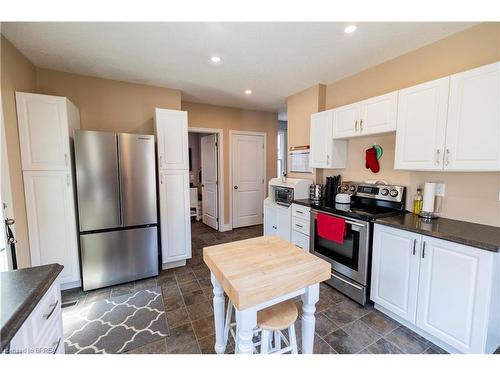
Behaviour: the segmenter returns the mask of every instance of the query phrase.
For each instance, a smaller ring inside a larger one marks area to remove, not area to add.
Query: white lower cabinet
[[[58,280],[63,284],[80,282],[75,203],[73,193],[73,181],[69,171],[23,171],[27,217],[28,222],[31,262],[32,266],[58,263],[65,266]]]
[[[306,251],[309,251],[310,247],[309,240],[310,242],[310,238],[309,236],[294,230],[292,230],[291,238],[291,242],[298,247]]]
[[[499,300],[500,287],[498,283],[499,254],[451,242],[375,224],[372,270],[371,297],[376,305],[394,314],[412,327],[416,327],[431,338],[435,338],[457,352],[470,353],[491,353],[500,345],[499,320],[500,313]]]
[[[267,201],[267,198],[264,204],[264,235],[272,235],[277,236],[290,242],[291,230],[291,215],[289,207],[280,206],[272,202]]]
[[[64,343],[61,306],[61,296],[59,284],[55,281],[31,313],[12,339],[9,345],[9,352],[13,354],[64,354]]]
[[[186,260],[191,257],[191,240],[189,186],[189,172],[182,170],[159,170],[160,187],[159,189],[161,238],[162,258],[162,264]]]
[[[291,204],[292,214],[291,242],[295,245],[307,251],[311,250],[310,249],[310,207],[306,207],[301,205],[295,204]]]

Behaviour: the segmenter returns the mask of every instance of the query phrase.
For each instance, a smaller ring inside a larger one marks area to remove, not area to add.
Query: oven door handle
[[[320,212],[322,213],[331,216],[337,217],[345,220],[346,224],[354,225],[362,228],[366,227],[366,224],[350,220],[349,220],[344,217],[338,215],[334,215],[326,212]],[[320,211],[315,210],[311,210],[311,212],[314,216],[314,219],[316,219],[317,215]]]
[[[351,286],[356,288],[357,289],[362,290],[362,287],[351,282],[341,277],[340,277],[333,273],[331,273],[331,276],[336,278],[341,281]]]
[[[358,226],[361,227],[365,227],[365,224],[360,224],[360,223],[348,220],[345,220],[346,223],[352,225]]]

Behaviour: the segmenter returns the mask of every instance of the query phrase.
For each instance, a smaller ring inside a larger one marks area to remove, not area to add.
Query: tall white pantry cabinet
[[[65,97],[16,92],[16,101],[25,197],[31,262],[32,266],[58,263],[65,266],[59,277],[62,289],[74,287],[81,285],[79,265],[73,170],[72,145],[73,130],[80,128],[80,116],[78,108]]]
[[[183,111],[155,108],[155,129],[157,140],[159,192],[159,201],[162,265],[163,269],[181,266],[186,264],[186,259],[191,258],[191,239],[189,189],[189,169],[187,112]]]

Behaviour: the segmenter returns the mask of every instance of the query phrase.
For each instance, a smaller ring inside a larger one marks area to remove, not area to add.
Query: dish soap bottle
[[[421,213],[423,204],[423,197],[422,192],[420,188],[418,188],[413,203],[413,213],[417,215],[418,215]]]

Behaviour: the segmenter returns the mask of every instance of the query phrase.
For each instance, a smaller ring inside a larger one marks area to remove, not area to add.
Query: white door
[[[445,155],[445,170],[470,171],[500,171],[500,163],[500,63],[495,63],[451,76],[449,105]]]
[[[396,138],[395,159],[395,169],[414,170],[443,170],[443,158],[446,130],[449,86],[449,76],[441,79],[436,80],[405,89],[399,91]]]
[[[157,139],[159,170],[171,169],[176,170],[189,170],[188,137],[188,125],[187,112],[181,111],[156,108],[155,115],[155,127]]]
[[[201,166],[202,176],[201,180],[202,192],[202,219],[203,223],[217,230],[219,229],[218,204],[218,163],[217,140],[217,135],[215,134],[201,137]]]
[[[357,103],[352,104],[336,108],[334,111],[333,134],[334,139],[348,138],[353,136],[358,135],[359,130],[360,110],[360,105],[361,104]]]
[[[264,234],[265,236],[276,235],[277,233],[277,212],[276,208],[271,205],[267,204],[264,204]]]
[[[468,353],[474,352],[478,353],[484,350],[485,336],[487,330],[489,301],[491,293],[490,287],[495,254],[482,250],[434,238],[423,236],[423,251],[421,261],[418,301],[417,326],[461,351]]]
[[[332,155],[331,156],[332,150],[333,138],[332,134],[333,120],[334,115],[332,110],[311,114],[310,139],[310,167],[315,168],[328,168],[331,161]]]
[[[396,131],[398,91],[390,93],[365,100],[361,102],[361,116],[359,126],[359,133],[363,135],[373,134]]]
[[[16,98],[22,165],[22,170],[70,170],[70,153],[68,140],[70,136],[68,132],[68,116],[66,102],[65,98],[52,96],[17,92]]]
[[[376,303],[410,322],[415,323],[418,286],[420,242],[421,236],[411,232],[403,231],[379,225],[375,225],[373,244],[372,275],[372,280],[370,298]]]
[[[263,220],[263,205],[265,181],[264,165],[265,161],[265,144],[263,135],[235,134],[231,134],[232,189],[232,196],[233,228],[262,224]]]
[[[61,283],[75,282],[80,280],[77,240],[75,208],[71,176],[69,172],[59,171],[23,171],[26,205],[31,260],[32,266],[43,265],[53,263],[58,263],[64,266],[60,276]]]
[[[168,263],[187,259],[191,257],[191,236],[189,200],[189,171],[169,170],[159,172],[160,186],[159,192],[160,196],[160,215],[162,258],[162,263]]]

